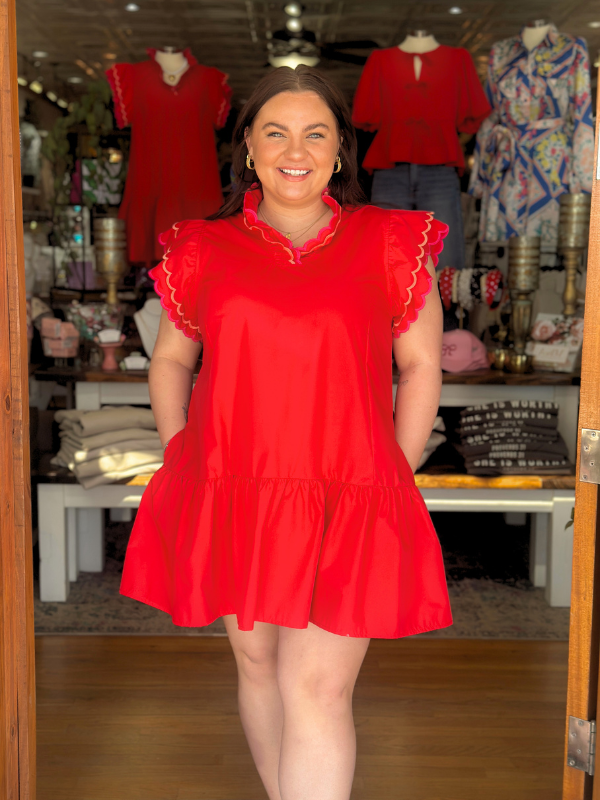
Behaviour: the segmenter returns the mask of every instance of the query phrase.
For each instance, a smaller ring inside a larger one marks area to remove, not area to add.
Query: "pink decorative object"
[[[42,337],[47,337],[56,339],[60,338],[61,328],[61,320],[53,317],[43,317],[41,321],[41,328],[40,332]]]
[[[463,329],[458,329],[443,333],[441,366],[442,370],[449,372],[464,372],[489,368],[489,361],[485,345],[470,331]]]
[[[64,322],[56,318],[44,317],[41,321],[41,332],[44,355],[57,358],[65,358],[74,357],[78,355],[80,335],[76,327],[71,322]]]
[[[111,372],[118,371],[119,367],[118,363],[116,360],[115,353],[116,349],[122,345],[126,338],[125,334],[121,334],[120,341],[111,343],[101,343],[97,337],[94,337],[94,340],[99,347],[104,351],[104,359],[101,368],[104,371]]]

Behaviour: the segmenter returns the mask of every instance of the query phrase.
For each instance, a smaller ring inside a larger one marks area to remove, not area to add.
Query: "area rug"
[[[504,639],[568,640],[569,608],[549,608],[544,598],[544,590],[532,586],[525,576],[528,569],[521,556],[527,551],[522,544],[528,537],[528,530],[493,530],[487,520],[474,520],[470,514],[464,525],[474,525],[479,537],[475,533],[465,536],[458,514],[452,514],[451,528],[444,530],[444,521],[437,518],[436,523],[444,553],[454,624],[447,628],[417,635],[421,637]],[[205,628],[176,627],[168,614],[118,594],[123,561],[131,523],[106,523],[106,563],[103,573],[80,573],[78,580],[70,584],[70,593],[66,603],[42,603],[39,598],[39,585],[34,571],[35,630],[37,634],[202,635],[222,636],[227,634],[221,618]],[[510,551],[510,558],[501,559],[493,548],[491,563],[487,563],[485,547],[493,541],[503,543],[503,552]],[[467,541],[467,552],[461,552],[457,540]]]

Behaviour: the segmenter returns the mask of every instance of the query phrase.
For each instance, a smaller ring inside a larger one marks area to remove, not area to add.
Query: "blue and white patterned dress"
[[[490,54],[486,92],[493,110],[479,130],[469,192],[482,200],[479,236],[480,241],[497,241],[520,235],[541,236],[543,251],[556,250],[560,195],[566,193],[591,192],[593,175],[594,143],[588,51],[585,40],[561,33],[551,24],[548,34],[540,44],[530,51],[525,47],[521,34],[494,44]]]

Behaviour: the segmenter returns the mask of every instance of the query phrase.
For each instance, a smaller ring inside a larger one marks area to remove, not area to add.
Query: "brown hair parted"
[[[329,184],[330,195],[342,206],[352,206],[367,202],[357,179],[358,168],[356,136],[348,106],[340,90],[320,72],[313,68],[301,64],[297,68],[281,67],[273,70],[260,80],[240,112],[232,137],[232,165],[235,178],[235,187],[219,211],[207,219],[216,219],[231,216],[242,209],[244,192],[254,183],[260,181],[255,173],[246,167],[246,158],[248,151],[245,140],[245,130],[250,128],[263,105],[273,97],[282,92],[314,92],[325,102],[335,117],[341,142],[340,149],[341,171],[332,174]]]

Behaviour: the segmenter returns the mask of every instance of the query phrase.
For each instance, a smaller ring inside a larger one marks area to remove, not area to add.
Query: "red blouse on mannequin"
[[[128,175],[119,217],[127,221],[128,255],[131,262],[150,262],[162,259],[163,249],[158,240],[159,234],[179,220],[187,218],[201,219],[215,212],[223,202],[213,130],[224,126],[230,107],[231,90],[227,83],[227,75],[214,68],[200,65],[188,49],[182,51],[190,66],[174,87],[164,83],[161,65],[155,59],[156,49],[147,49],[150,60],[134,64],[126,63],[116,64],[106,72],[113,93],[117,125],[121,128],[132,125],[132,136]]]
[[[475,134],[491,110],[476,72],[471,56],[465,49],[441,45],[432,51],[418,54],[405,52],[397,47],[374,51],[366,62],[354,99],[353,120],[356,127],[377,132],[364,160],[363,167],[367,170],[393,168],[398,161],[426,165],[444,165],[462,168],[465,163],[457,132]],[[422,60],[420,79],[415,78],[414,65],[415,54]]]

